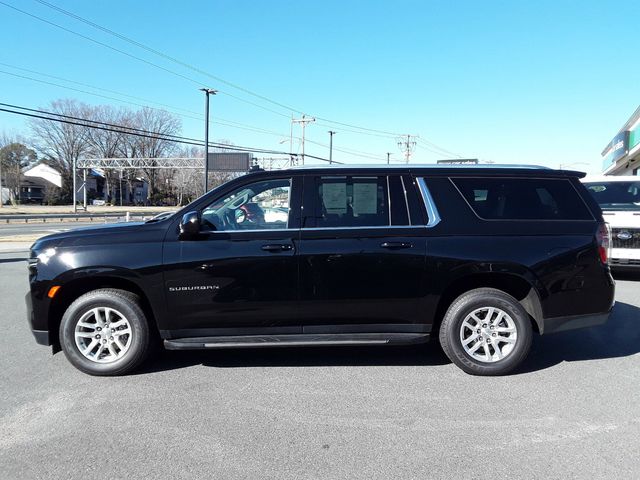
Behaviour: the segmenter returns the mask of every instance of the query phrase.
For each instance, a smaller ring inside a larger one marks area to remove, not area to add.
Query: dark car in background
[[[614,301],[614,284],[608,263],[609,237],[599,206],[580,182],[581,173],[532,167],[504,166],[406,166],[394,167],[365,166],[315,167],[253,172],[222,185],[173,215],[143,223],[76,230],[43,237],[32,246],[29,262],[30,291],[27,297],[29,323],[38,343],[62,349],[74,367],[94,375],[115,375],[132,371],[146,356],[153,338],[159,337],[168,349],[215,349],[302,346],[415,344],[437,338],[450,359],[468,374],[500,375],[519,367],[528,354],[533,333],[544,334],[602,324],[607,320]]]

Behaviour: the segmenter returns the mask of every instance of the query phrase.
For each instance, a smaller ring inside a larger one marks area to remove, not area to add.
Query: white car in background
[[[585,185],[602,209],[605,221],[610,225],[612,237],[611,241],[612,249],[610,261],[612,267],[634,267],[640,269],[640,176],[593,176],[582,179]]]

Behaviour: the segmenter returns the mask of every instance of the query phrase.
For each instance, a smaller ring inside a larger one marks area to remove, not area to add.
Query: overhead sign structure
[[[208,166],[209,170],[214,171],[237,172],[245,172],[249,170],[253,156],[251,153],[245,152],[212,152],[208,154]]]

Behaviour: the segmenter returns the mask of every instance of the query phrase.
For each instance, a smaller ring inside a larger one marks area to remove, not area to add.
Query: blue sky
[[[557,167],[561,163],[595,173],[601,169],[600,152],[640,103],[637,23],[640,17],[640,2],[552,1],[275,1],[102,1],[46,0],[66,10],[129,37],[235,85],[323,120],[306,128],[308,141],[328,145],[328,130],[336,130],[334,159],[350,163],[382,162],[390,151],[394,160],[402,159],[394,136],[368,136],[330,121],[389,132],[421,135],[412,162],[432,162],[447,155],[431,152],[429,142],[462,156],[504,163],[534,163]],[[151,101],[181,109],[184,136],[203,138],[201,85],[224,91],[212,100],[211,140],[226,139],[239,145],[288,150],[291,111],[171,62],[93,28],[33,0],[1,1],[190,78],[185,79],[81,38],[0,4],[0,71],[27,76],[136,103],[154,105]],[[120,105],[124,103],[0,73],[0,102],[38,108],[58,98],[76,98],[88,103]],[[25,120],[0,112],[0,132],[26,133]],[[19,70],[15,66],[99,87],[94,89]],[[328,147],[307,142],[306,153],[328,157]],[[230,127],[216,122],[234,122],[263,132]],[[361,157],[336,150],[360,151]],[[136,101],[119,93],[142,98]]]

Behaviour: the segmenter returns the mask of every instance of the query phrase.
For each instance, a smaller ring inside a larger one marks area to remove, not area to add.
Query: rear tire
[[[74,301],[67,309],[62,319],[59,330],[60,344],[68,360],[78,369],[90,375],[107,376],[123,375],[138,367],[148,354],[150,339],[148,322],[140,305],[138,296],[128,291],[116,289],[100,289],[86,293]]]
[[[518,367],[527,356],[530,349],[532,338],[532,326],[528,315],[520,303],[512,296],[500,290],[489,288],[480,288],[463,293],[449,307],[440,326],[439,339],[444,352],[451,361],[467,373],[474,375],[492,376],[503,375]]]

